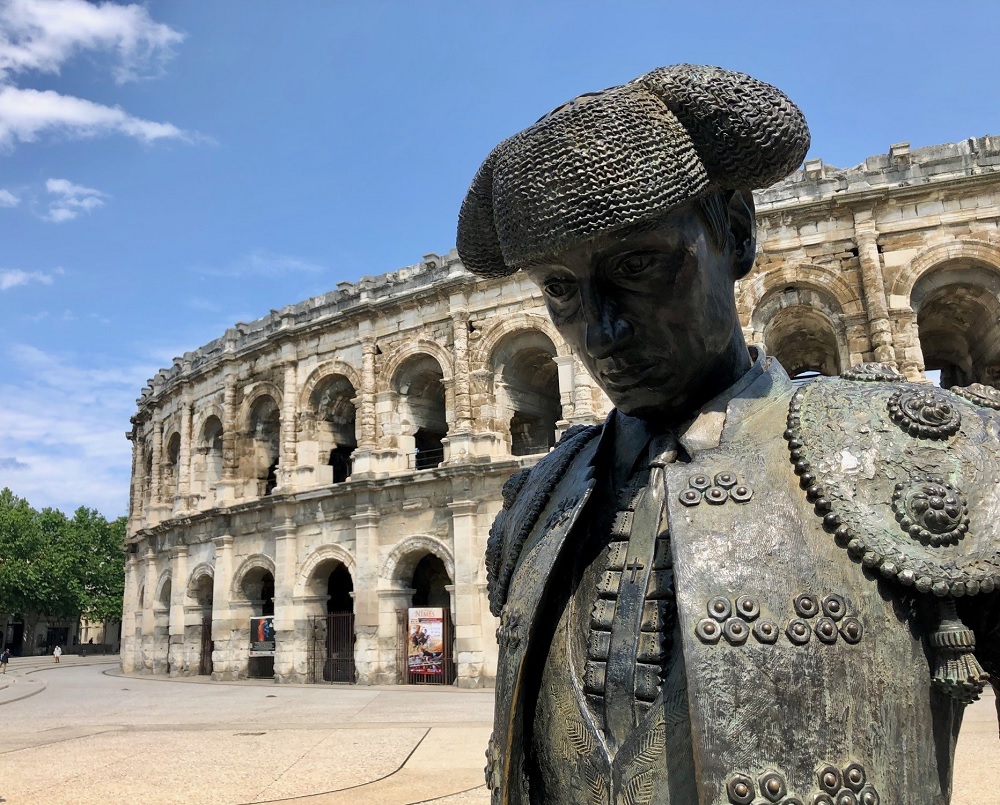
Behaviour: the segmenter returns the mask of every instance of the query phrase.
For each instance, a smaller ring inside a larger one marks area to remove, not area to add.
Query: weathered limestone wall
[[[379,277],[370,277],[226,331],[223,337],[177,359],[144,387],[130,435],[134,452],[122,657],[126,670],[188,675],[206,662],[205,624],[210,628],[212,672],[217,678],[238,678],[249,673],[247,619],[273,607],[278,633],[275,677],[282,681],[315,680],[315,646],[310,617],[326,613],[331,571],[342,566],[351,575],[357,678],[365,684],[397,681],[397,612],[411,605],[422,559],[434,556],[448,578],[443,589],[451,610],[459,685],[490,684],[496,668],[495,621],[487,611],[483,557],[490,523],[500,507],[502,484],[513,471],[537,461],[560,432],[572,424],[598,422],[607,414],[608,402],[549,322],[538,291],[521,273],[503,280],[478,280],[465,271],[454,251]],[[738,310],[748,341],[762,343],[793,375],[834,374],[862,361],[888,362],[916,380],[928,369],[941,370],[941,384],[1000,381],[1000,137],[986,137],[911,151],[905,143],[845,171],[812,160],[787,180],[756,196],[759,228],[757,267],[737,287]]]

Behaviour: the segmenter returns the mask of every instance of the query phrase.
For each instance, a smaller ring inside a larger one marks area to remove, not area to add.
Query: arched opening
[[[354,585],[350,570],[337,559],[328,559],[317,566],[312,575],[310,587],[314,592],[313,614],[310,618],[313,643],[312,653],[315,660],[312,673],[315,682],[352,683],[356,682],[355,646]]]
[[[915,283],[911,295],[911,307],[916,312],[918,334],[926,372],[940,372],[940,385],[945,388],[980,383],[997,386],[1000,376],[1000,272],[986,265],[963,260],[943,265],[927,272]]]
[[[263,395],[255,401],[250,413],[249,430],[252,448],[252,464],[254,476],[258,482],[258,495],[269,495],[277,485],[277,470],[280,458],[280,412],[277,403],[269,395]]]
[[[214,643],[212,639],[212,629],[214,590],[214,579],[206,573],[197,578],[191,591],[191,596],[201,611],[201,621],[199,635],[199,658],[198,675],[211,675],[213,671],[213,664],[212,655],[214,648]]]
[[[428,355],[417,355],[405,362],[396,375],[396,390],[399,395],[401,420],[410,425],[400,434],[400,448],[414,456],[411,465],[419,471],[439,466],[444,457],[443,440],[447,434],[448,429],[442,369],[436,360]]]
[[[207,418],[202,426],[198,449],[201,479],[204,490],[214,489],[222,477],[223,455],[223,426],[219,417],[212,415]]]
[[[352,455],[357,446],[356,431],[356,411],[353,400],[356,396],[356,391],[348,379],[342,375],[333,375],[322,380],[311,394],[310,402],[314,413],[319,454],[332,469],[332,482],[339,483],[347,480],[352,471]]]
[[[275,590],[274,577],[269,569],[256,567],[247,571],[243,578],[241,585],[242,592],[249,603],[254,616],[274,616],[274,594]]]
[[[513,455],[529,455],[547,452],[555,443],[556,424],[562,417],[557,365],[554,361],[556,350],[549,338],[540,332],[531,330],[513,334],[502,341],[494,356],[495,387],[501,422],[508,430],[510,451]]]
[[[166,450],[166,462],[164,470],[163,486],[169,497],[172,497],[178,494],[180,448],[181,444],[180,434],[174,431],[168,438]]]
[[[450,577],[443,561],[433,553],[427,553],[418,560],[413,568],[410,584],[413,590],[411,607],[408,611],[402,638],[406,654],[405,666],[407,670],[406,680],[411,684],[453,684],[456,673],[454,658],[454,626],[451,615]]]
[[[837,334],[829,318],[817,310],[801,306],[781,308],[764,326],[764,343],[767,353],[775,357],[791,377],[807,379],[820,375],[833,376],[841,373]]]
[[[414,569],[411,581],[411,586],[414,590],[412,606],[417,607],[442,607],[450,610],[450,596],[447,587],[451,582],[444,564],[440,558],[433,554],[428,553],[419,560]]]

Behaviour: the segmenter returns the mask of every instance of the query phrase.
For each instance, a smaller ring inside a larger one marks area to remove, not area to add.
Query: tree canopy
[[[121,618],[124,584],[124,558],[123,547],[126,529],[126,517],[108,521],[96,510],[79,507],[71,519],[58,510],[46,508],[36,512],[25,499],[17,497],[8,487],[0,491],[0,613],[19,613],[32,620],[39,616],[62,618],[84,617],[96,621]]]

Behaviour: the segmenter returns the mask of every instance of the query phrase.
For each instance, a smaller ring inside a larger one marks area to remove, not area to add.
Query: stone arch
[[[224,413],[221,405],[215,402],[204,405],[198,404],[199,409],[192,421],[192,433],[195,439],[200,441],[201,436],[204,430],[206,422],[213,417],[219,420],[221,424],[224,420]]]
[[[437,343],[426,339],[419,339],[412,342],[407,342],[388,357],[381,368],[376,384],[376,392],[387,392],[393,389],[400,370],[411,358],[423,355],[427,355],[433,358],[438,364],[441,370],[444,381],[450,381],[453,376],[453,368],[452,355]]]
[[[508,438],[507,447],[512,455],[529,455],[548,452],[555,444],[556,426],[563,417],[557,363],[557,349],[551,338],[541,330],[532,328],[511,331],[498,340],[488,358],[488,366],[492,373],[492,394],[496,417],[490,428]]]
[[[282,395],[277,387],[270,383],[263,382],[254,386],[252,391],[244,400],[240,414],[241,429],[240,440],[243,446],[240,457],[240,476],[247,481],[256,482],[256,494],[260,496],[269,495],[277,485],[277,473],[281,458]]]
[[[186,595],[189,599],[197,601],[199,597],[200,592],[203,587],[203,579],[207,578],[214,583],[214,566],[212,563],[204,562],[196,566],[189,575],[186,590]]]
[[[331,369],[321,374],[314,372],[306,386],[309,395],[300,399],[300,442],[310,443],[310,449],[315,450],[313,462],[317,467],[331,467],[324,472],[326,482],[338,483],[347,480],[353,469],[353,454],[358,444],[358,419],[356,403],[359,394],[358,385],[346,374]],[[352,371],[352,375],[357,381],[357,373]],[[326,365],[337,365],[336,361]]]
[[[154,609],[162,610],[169,609],[172,592],[172,574],[169,569],[162,572],[157,581],[154,598],[151,604]]]
[[[388,431],[396,436],[396,447],[408,457],[409,466],[417,470],[430,469],[438,466],[444,459],[444,445],[453,417],[453,397],[449,372],[450,360],[445,355],[445,362],[439,357],[443,351],[436,346],[432,352],[422,347],[427,345],[422,342],[399,351],[388,364],[394,369],[382,379],[390,384],[385,392],[392,400],[392,411],[381,421],[383,436]],[[403,360],[396,360],[404,354]]]
[[[231,601],[247,602],[249,600],[244,590],[244,582],[246,578],[252,571],[257,570],[270,573],[273,578],[275,571],[275,565],[273,559],[263,554],[252,554],[243,560],[233,577],[229,596]]]
[[[744,327],[750,325],[753,313],[767,297],[782,289],[794,287],[813,291],[831,301],[830,310],[836,310],[838,315],[852,315],[865,313],[859,290],[849,281],[848,275],[837,267],[827,267],[805,262],[794,262],[752,273],[745,279],[738,281],[736,288],[737,309]]]
[[[249,430],[251,410],[261,397],[270,396],[280,411],[283,401],[283,395],[281,389],[276,385],[268,381],[258,381],[246,387],[243,400],[240,406],[238,418],[239,428],[245,432]]]
[[[381,578],[396,584],[402,582],[407,583],[420,559],[429,553],[434,555],[440,559],[453,583],[455,579],[455,563],[451,549],[441,540],[428,535],[414,535],[403,540],[394,547],[383,564]]]
[[[970,249],[968,244],[945,244],[925,252],[923,260],[916,258],[914,262],[920,271],[909,291],[909,305],[916,323],[915,339],[920,348],[922,370],[940,370],[940,384],[946,387],[973,383],[1000,384],[1000,249],[994,261],[982,259],[988,253],[981,249]]]
[[[303,563],[297,575],[293,591],[293,596],[298,597],[308,594],[308,586],[317,570],[322,564],[330,562],[339,562],[345,566],[353,578],[356,574],[356,562],[352,554],[343,546],[335,544],[328,544],[320,547],[311,553]]]
[[[472,371],[489,368],[490,359],[500,342],[508,336],[527,330],[539,331],[547,336],[556,349],[556,355],[561,357],[571,355],[571,349],[548,318],[535,314],[522,312],[508,317],[498,317],[496,321],[482,331],[478,343],[470,356],[470,367]]]
[[[1000,271],[1000,246],[979,240],[960,239],[930,247],[919,253],[897,273],[890,286],[891,295],[909,299],[918,280],[927,272],[944,264],[960,261],[966,261]]]
[[[196,428],[193,429],[194,437],[193,451],[194,455],[193,475],[191,482],[194,489],[202,493],[215,488],[222,477],[223,467],[223,439],[224,431],[222,411],[217,406],[213,406],[199,418]]]
[[[762,340],[768,353],[776,357],[792,377],[809,372],[831,375],[838,374],[850,365],[847,335],[842,318],[842,310],[836,298],[820,290],[789,286],[774,288],[762,298],[750,316],[750,325],[755,337]]]
[[[335,375],[343,375],[359,394],[362,386],[361,374],[355,367],[339,358],[319,363],[310,373],[303,385],[298,398],[298,411],[305,411],[309,409],[310,399],[317,386],[328,377]]]

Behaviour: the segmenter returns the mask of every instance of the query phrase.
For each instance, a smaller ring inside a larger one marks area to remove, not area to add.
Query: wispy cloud
[[[28,71],[58,73],[64,64],[78,53],[89,50],[110,51],[118,58],[113,74],[118,84],[161,73],[164,63],[173,56],[173,48],[185,39],[184,34],[153,20],[145,7],[136,4],[124,5],[107,2],[97,4],[81,0],[1,0],[0,7],[0,78]]]
[[[155,364],[126,359],[113,361],[101,355],[46,352],[30,344],[12,344],[0,352],[5,371],[0,382],[0,442],[4,447],[4,458],[0,458],[0,487],[9,486],[37,507],[54,506],[70,513],[80,505],[97,508],[108,517],[126,513],[130,473],[130,446],[124,437],[138,392],[155,369]]]
[[[50,203],[48,213],[45,217],[49,220],[55,222],[63,222],[75,219],[82,213],[87,212],[104,205],[105,194],[96,189],[74,184],[65,179],[48,179],[46,183],[46,189],[49,194],[55,197]]]
[[[12,193],[5,189],[0,189],[0,207],[10,208],[15,207],[20,203],[20,199]]]
[[[96,4],[81,0],[0,0],[0,149],[11,151],[16,144],[33,142],[44,135],[78,138],[120,133],[146,143],[164,139],[192,141],[199,138],[170,123],[152,121],[134,116],[117,106],[109,106],[50,90],[38,90],[16,86],[21,75],[31,72],[59,73],[63,66],[82,52],[110,53],[114,58],[113,77],[120,83],[158,75],[185,35],[151,18],[147,9],[140,5]]]
[[[63,273],[59,270],[49,273],[35,271],[31,272],[18,269],[0,269],[0,292],[32,283],[40,283],[46,285],[52,285],[55,275]]]
[[[199,273],[210,276],[229,277],[263,277],[286,276],[292,274],[319,274],[326,271],[326,267],[310,260],[288,255],[284,255],[262,250],[255,250],[239,258],[226,267],[199,267]]]

